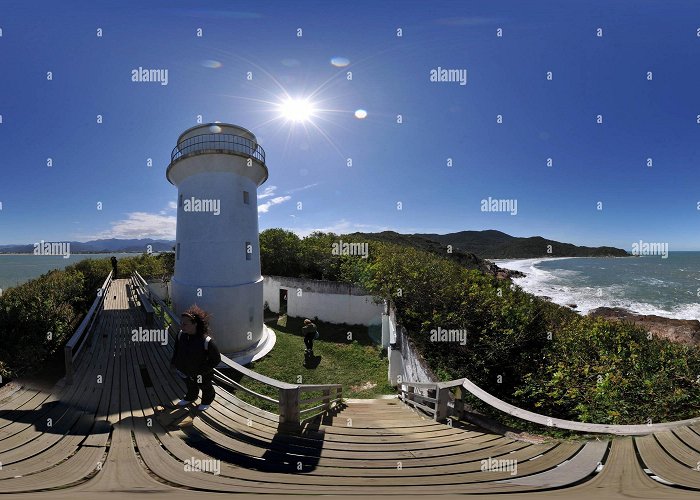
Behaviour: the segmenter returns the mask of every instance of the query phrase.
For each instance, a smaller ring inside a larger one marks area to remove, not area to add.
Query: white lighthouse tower
[[[263,283],[260,264],[257,201],[257,189],[268,177],[264,151],[250,131],[232,124],[212,123],[192,127],[181,134],[172,153],[165,177],[178,188],[175,270],[171,283],[174,313],[179,314],[195,303],[211,314],[211,332],[222,353],[243,364],[264,356],[275,344],[275,334],[263,324]]]

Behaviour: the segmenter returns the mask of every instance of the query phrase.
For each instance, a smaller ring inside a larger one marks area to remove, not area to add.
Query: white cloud
[[[280,204],[287,201],[291,199],[291,196],[279,196],[272,199],[258,206],[258,214],[263,213],[267,213],[271,206]]]
[[[299,188],[296,188],[286,191],[286,194],[288,194],[300,191],[311,188],[312,187],[318,186],[320,183],[315,183],[307,185],[306,185]]]
[[[307,236],[315,231],[320,231],[328,233],[345,234],[356,232],[377,232],[391,230],[393,228],[371,224],[354,223],[344,219],[342,219],[328,226],[322,227],[290,228],[289,230],[295,233],[300,237],[304,237]]]
[[[174,240],[176,232],[176,217],[144,212],[133,212],[127,214],[127,219],[110,222],[111,227],[110,229],[97,234],[90,237],[90,239],[107,239],[111,238],[126,239],[137,239],[146,238]]]
[[[174,201],[170,201],[165,208],[159,211],[159,214],[163,215],[167,214],[168,211],[176,210],[177,208],[177,203]]]
[[[268,186],[264,189],[263,193],[257,195],[257,199],[263,199],[274,195],[277,188],[276,186]]]

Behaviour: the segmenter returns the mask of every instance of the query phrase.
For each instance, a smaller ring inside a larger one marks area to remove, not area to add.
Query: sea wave
[[[585,314],[599,307],[612,307],[623,308],[637,314],[652,315],[675,319],[697,320],[700,316],[700,303],[696,302],[676,305],[668,308],[664,308],[651,303],[631,300],[627,295],[628,285],[618,284],[603,287],[571,286],[563,283],[562,277],[569,278],[572,274],[565,270],[548,270],[537,267],[539,263],[546,261],[570,259],[574,257],[564,257],[560,258],[510,259],[492,260],[499,267],[523,272],[526,276],[518,278],[512,280],[524,290],[535,295],[548,297],[555,303],[562,305],[575,304],[577,313]],[[663,281],[653,278],[645,280],[649,284],[667,286]]]

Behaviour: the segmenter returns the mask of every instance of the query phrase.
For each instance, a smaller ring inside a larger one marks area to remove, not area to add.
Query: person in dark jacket
[[[304,336],[304,342],[306,346],[306,354],[313,355],[313,340],[315,339],[317,332],[317,328],[315,324],[309,319],[304,319],[304,325],[302,328],[302,332]]]
[[[194,402],[198,397],[200,387],[202,391],[201,404],[196,408],[201,411],[208,409],[215,396],[215,391],[213,385],[213,370],[221,361],[221,357],[218,347],[209,334],[208,314],[195,304],[181,315],[181,330],[178,334],[171,363],[171,365],[185,381],[187,386],[187,394],[178,402],[178,406],[184,406]]]
[[[117,280],[118,276],[118,262],[116,257],[112,256],[110,260],[111,260],[112,267],[113,269],[113,273],[112,278]]]

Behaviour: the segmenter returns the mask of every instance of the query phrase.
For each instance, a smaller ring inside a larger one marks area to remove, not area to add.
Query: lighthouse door
[[[279,293],[279,303],[280,305],[279,310],[279,314],[280,316],[288,314],[287,313],[288,297],[287,293],[289,293],[287,289],[280,288]]]

